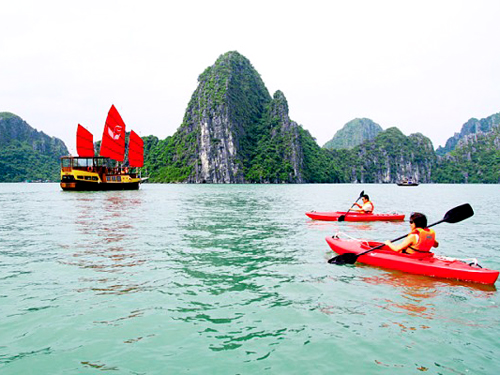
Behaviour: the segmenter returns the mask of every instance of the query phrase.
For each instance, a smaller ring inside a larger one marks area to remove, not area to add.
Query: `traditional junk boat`
[[[95,157],[93,141],[93,136],[89,131],[79,124],[77,130],[77,149],[78,157],[66,156],[61,158],[61,188],[66,191],[126,190],[139,190],[140,183],[147,179],[140,176],[139,170],[143,165],[144,158],[143,141],[135,132],[131,131],[129,139],[128,166],[123,166],[125,151],[125,124],[113,104],[106,119],[99,155]],[[117,162],[123,163],[117,167]]]

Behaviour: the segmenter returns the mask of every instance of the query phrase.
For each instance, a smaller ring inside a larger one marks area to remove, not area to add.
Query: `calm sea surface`
[[[340,231],[354,237],[381,240],[397,238],[409,231],[409,223],[337,223],[312,221],[303,214],[307,211],[347,210],[363,189],[374,200],[376,212],[426,212],[431,223],[440,220],[449,209],[466,202],[471,204],[476,214],[462,223],[437,225],[438,254],[460,258],[477,258],[481,266],[500,270],[499,185],[422,185],[418,187],[398,187],[394,185],[143,185],[139,191],[78,193],[61,191],[58,184],[0,184],[0,374],[96,374],[104,372],[120,374],[422,374],[497,374],[500,370],[500,294],[495,288],[417,276],[360,265],[338,266],[326,263],[332,254],[324,239]]]

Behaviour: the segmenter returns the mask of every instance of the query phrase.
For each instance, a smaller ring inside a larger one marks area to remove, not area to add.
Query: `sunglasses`
[[[415,222],[412,220],[410,220],[409,223],[412,224]]]

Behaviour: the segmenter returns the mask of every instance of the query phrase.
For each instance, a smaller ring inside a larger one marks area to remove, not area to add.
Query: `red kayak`
[[[416,274],[429,276],[438,277],[485,284],[494,284],[499,276],[499,271],[483,268],[473,263],[469,264],[463,261],[457,259],[442,257],[432,253],[426,254],[403,254],[390,250],[386,245],[381,248],[370,252],[357,258],[357,261],[370,265]],[[382,244],[379,242],[363,241],[326,237],[326,240],[331,249],[337,254],[352,253],[357,254]]]
[[[383,214],[363,213],[349,212],[348,214],[345,212],[320,212],[313,211],[309,212],[305,212],[307,216],[314,220],[331,221],[337,221],[340,216],[345,215],[344,221],[358,222],[373,221],[403,221],[405,216],[404,214]]]

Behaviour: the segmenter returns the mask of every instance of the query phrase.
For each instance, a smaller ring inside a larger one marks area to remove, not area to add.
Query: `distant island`
[[[145,165],[151,182],[166,183],[395,183],[407,178],[420,183],[500,183],[500,112],[480,120],[472,118],[442,146],[435,151],[430,139],[419,133],[406,136],[396,127],[385,129],[370,119],[360,118],[348,122],[321,148],[306,129],[289,118],[289,107],[284,93],[278,90],[271,96],[260,76],[248,59],[234,50],[222,55],[198,77],[198,85],[189,102],[182,123],[173,135],[161,140],[152,135],[144,137]],[[3,111],[0,115],[0,167],[2,171],[0,182],[34,180],[58,180],[59,158],[69,152],[62,141],[35,130],[16,115]]]

